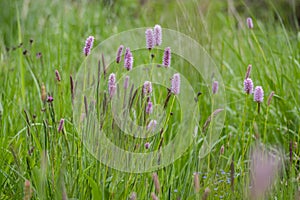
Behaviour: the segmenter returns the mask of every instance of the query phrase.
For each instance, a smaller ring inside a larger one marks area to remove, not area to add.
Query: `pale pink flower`
[[[94,38],[93,36],[89,36],[86,41],[85,46],[83,50],[83,51],[86,57],[87,56],[89,55],[91,50],[93,46]]]
[[[170,47],[166,47],[168,48],[165,48],[163,58],[163,66],[168,67],[170,67],[171,63],[171,51]]]
[[[171,87],[170,89],[173,94],[178,95],[180,92],[180,75],[181,74],[177,73],[173,75],[171,82]]]
[[[154,46],[154,37],[153,30],[149,28],[150,29],[147,29],[145,33],[146,37],[146,46],[150,51]]]
[[[156,46],[160,46],[162,42],[162,30],[160,25],[155,25],[154,28],[154,38],[155,44]]]
[[[252,18],[248,17],[247,20],[247,25],[249,29],[252,29],[253,27],[253,23]]]
[[[121,58],[124,46],[122,45],[120,45],[118,49],[116,59],[116,63],[120,63],[121,62]]]
[[[152,93],[152,83],[149,81],[145,81],[144,85],[143,86],[143,93],[144,95],[148,95]]]

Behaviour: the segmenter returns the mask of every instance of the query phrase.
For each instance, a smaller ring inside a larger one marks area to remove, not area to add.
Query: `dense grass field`
[[[118,0],[60,1],[2,0],[0,4],[0,45],[0,199],[183,199],[300,199],[300,193],[300,36],[297,1],[278,1],[259,4],[240,1],[179,0],[158,1]],[[137,169],[131,167],[141,160],[127,159],[117,152],[104,152],[98,149],[106,146],[109,142],[101,143],[102,133],[116,146],[129,152],[145,155],[154,152],[155,165]],[[129,106],[128,117],[133,121],[132,125],[146,127],[154,118],[159,123],[151,136],[149,130],[135,128],[127,133],[114,117],[125,113],[123,104]],[[162,44],[149,51],[146,47],[145,31],[157,24],[163,28]],[[249,64],[252,66],[250,76],[254,86],[262,86],[265,98],[259,104],[254,100],[257,95],[244,92],[244,81]],[[132,70],[128,71],[124,68],[124,56],[119,64],[114,61],[119,45],[131,48],[134,61]],[[164,51],[167,46],[171,47],[171,64],[169,68],[161,66]],[[174,94],[171,84],[174,73],[180,73],[180,94]],[[95,37],[91,53],[86,56],[83,51],[88,36]],[[117,90],[110,98],[109,84],[112,73],[116,74]],[[153,90],[150,95],[142,93],[145,79],[152,81]],[[123,89],[124,75],[129,75],[130,84],[127,89]],[[174,139],[178,141],[167,154],[162,153]],[[149,114],[145,111],[149,101],[153,101],[153,113]],[[246,20],[249,16],[253,21],[253,27],[249,27]],[[177,41],[183,39],[194,42],[184,44]],[[218,82],[218,90],[212,86]],[[132,36],[129,41],[125,40],[128,35]],[[194,54],[198,49],[201,55]],[[164,162],[170,158],[171,162]]]

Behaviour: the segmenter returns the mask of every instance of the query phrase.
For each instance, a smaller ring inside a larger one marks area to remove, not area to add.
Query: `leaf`
[[[100,189],[100,185],[99,187],[98,184],[89,176],[85,175],[88,180],[90,185],[92,189],[92,199],[102,199],[102,193]]]

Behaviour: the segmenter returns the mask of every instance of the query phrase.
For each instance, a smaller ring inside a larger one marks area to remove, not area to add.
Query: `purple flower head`
[[[146,108],[146,112],[147,114],[151,114],[153,111],[153,105],[151,101],[148,101]]]
[[[52,101],[53,103],[54,98],[52,96],[48,96],[47,98],[47,102],[51,103]]]
[[[58,132],[61,132],[63,128],[64,124],[64,120],[63,117],[60,121],[58,129]]]
[[[147,130],[152,132],[156,129],[157,123],[157,121],[155,120],[151,120],[147,126]]]
[[[162,30],[160,25],[155,25],[154,28],[154,41],[156,46],[160,46],[162,42]]]
[[[181,74],[177,73],[173,75],[171,82],[171,89],[170,89],[173,94],[178,95],[180,92],[180,75]]]
[[[148,142],[145,143],[145,148],[148,149],[150,148],[150,143]]]
[[[85,56],[88,56],[89,55],[91,50],[93,46],[94,38],[93,36],[89,36],[86,40],[85,46],[83,50]]]
[[[152,92],[152,83],[149,81],[145,81],[145,82],[143,86],[143,94],[146,95],[153,93]]]
[[[247,94],[252,94],[253,92],[253,83],[251,79],[249,78],[248,78],[244,80],[244,90],[246,93]]]
[[[166,47],[168,48],[165,48],[163,59],[163,65],[166,67],[170,67],[171,61],[171,51],[170,47]]]
[[[129,53],[131,53],[130,48],[128,46],[125,50],[124,59],[126,58]]]
[[[218,81],[214,81],[212,86],[212,90],[213,94],[216,94],[218,90]]]
[[[249,29],[252,29],[253,27],[253,23],[252,18],[248,17],[247,20],[247,25]]]
[[[129,85],[129,78],[131,77],[127,76],[126,75],[124,82],[124,89],[127,89]]]
[[[59,74],[58,70],[55,70],[56,80],[60,82],[61,80],[60,74]]]
[[[264,92],[261,86],[257,86],[255,87],[254,96],[254,101],[259,102],[257,103],[262,103],[264,98]]]
[[[114,73],[111,73],[109,77],[108,86],[108,90],[110,97],[111,99],[115,93],[116,89],[116,78]]]
[[[147,29],[145,33],[146,37],[146,46],[150,51],[154,46],[154,37],[153,30],[149,28],[150,29]]]
[[[132,69],[133,63],[133,57],[131,52],[129,48],[126,48],[125,54],[124,57],[124,66],[128,71]]]
[[[116,61],[118,63],[120,63],[121,59],[121,57],[124,47],[123,45],[120,45],[117,52]]]

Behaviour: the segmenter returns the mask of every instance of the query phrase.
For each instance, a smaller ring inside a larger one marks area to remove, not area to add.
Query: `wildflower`
[[[120,63],[121,59],[121,57],[123,50],[124,46],[122,45],[120,45],[117,52],[116,61],[118,63]]]
[[[281,160],[280,156],[270,152],[268,150],[264,149],[261,147],[256,147],[252,153],[251,154],[251,161],[250,165],[251,177],[251,185],[252,183],[251,192],[251,199],[265,199],[263,198],[262,198],[275,180],[276,175],[279,171],[281,167],[280,162],[281,164]]]
[[[124,89],[127,89],[129,85],[129,76],[126,76],[124,82]]]
[[[252,67],[251,63],[250,65],[249,63],[247,70],[245,79],[249,78],[250,76],[251,71]]]
[[[151,120],[147,126],[147,130],[149,131],[153,131],[152,132],[156,129],[157,123],[157,121],[155,120]]]
[[[143,86],[143,93],[144,95],[148,95],[152,93],[152,85],[150,81],[145,81],[145,82]]]
[[[212,90],[213,94],[216,94],[218,90],[218,81],[214,81],[212,86]]]
[[[170,89],[173,94],[178,95],[180,92],[180,75],[181,74],[177,73],[173,75],[171,82],[171,89]]]
[[[89,55],[91,50],[93,46],[94,38],[93,36],[89,36],[86,41],[85,46],[83,50],[83,51],[86,57],[87,56]]]
[[[248,94],[252,94],[253,92],[253,83],[251,79],[249,78],[248,78],[244,80],[244,91]]]
[[[151,114],[153,111],[153,105],[151,101],[148,101],[146,108],[146,112],[147,114]]]
[[[160,25],[155,25],[154,28],[154,34],[153,32],[154,36],[154,41],[156,46],[160,46],[162,42],[162,30]]]
[[[148,149],[150,148],[150,143],[148,142],[145,143],[145,148]]]
[[[61,78],[58,70],[55,70],[55,72],[56,80],[60,82],[61,80]]]
[[[155,189],[158,195],[160,192],[160,185],[157,173],[155,171],[152,175],[152,176],[154,183]]]
[[[154,46],[154,39],[153,30],[151,29],[147,29],[145,33],[146,37],[146,46],[150,51]]]
[[[257,86],[255,87],[254,96],[254,101],[259,102],[257,103],[262,103],[264,98],[264,92],[261,86]]]
[[[248,17],[247,20],[247,25],[249,29],[252,29],[253,27],[253,23],[252,18]]]
[[[54,98],[52,96],[48,96],[47,101],[49,103],[53,102]]]
[[[269,96],[268,98],[268,102],[267,105],[269,106],[273,97],[275,93],[276,92],[272,91]]]
[[[133,63],[133,57],[131,52],[129,48],[126,48],[124,59],[124,66],[128,71],[132,69]]]
[[[248,17],[247,20],[247,25],[249,29],[252,29],[253,27],[253,22],[251,17]]]
[[[170,47],[166,47],[168,48],[165,48],[163,58],[163,66],[168,67],[170,67],[171,61],[171,51]]]
[[[114,73],[111,73],[109,77],[108,86],[108,90],[110,97],[111,99],[115,93],[116,89],[116,78]]]
[[[64,120],[63,117],[60,121],[58,129],[58,132],[61,132],[63,129],[64,124]]]

